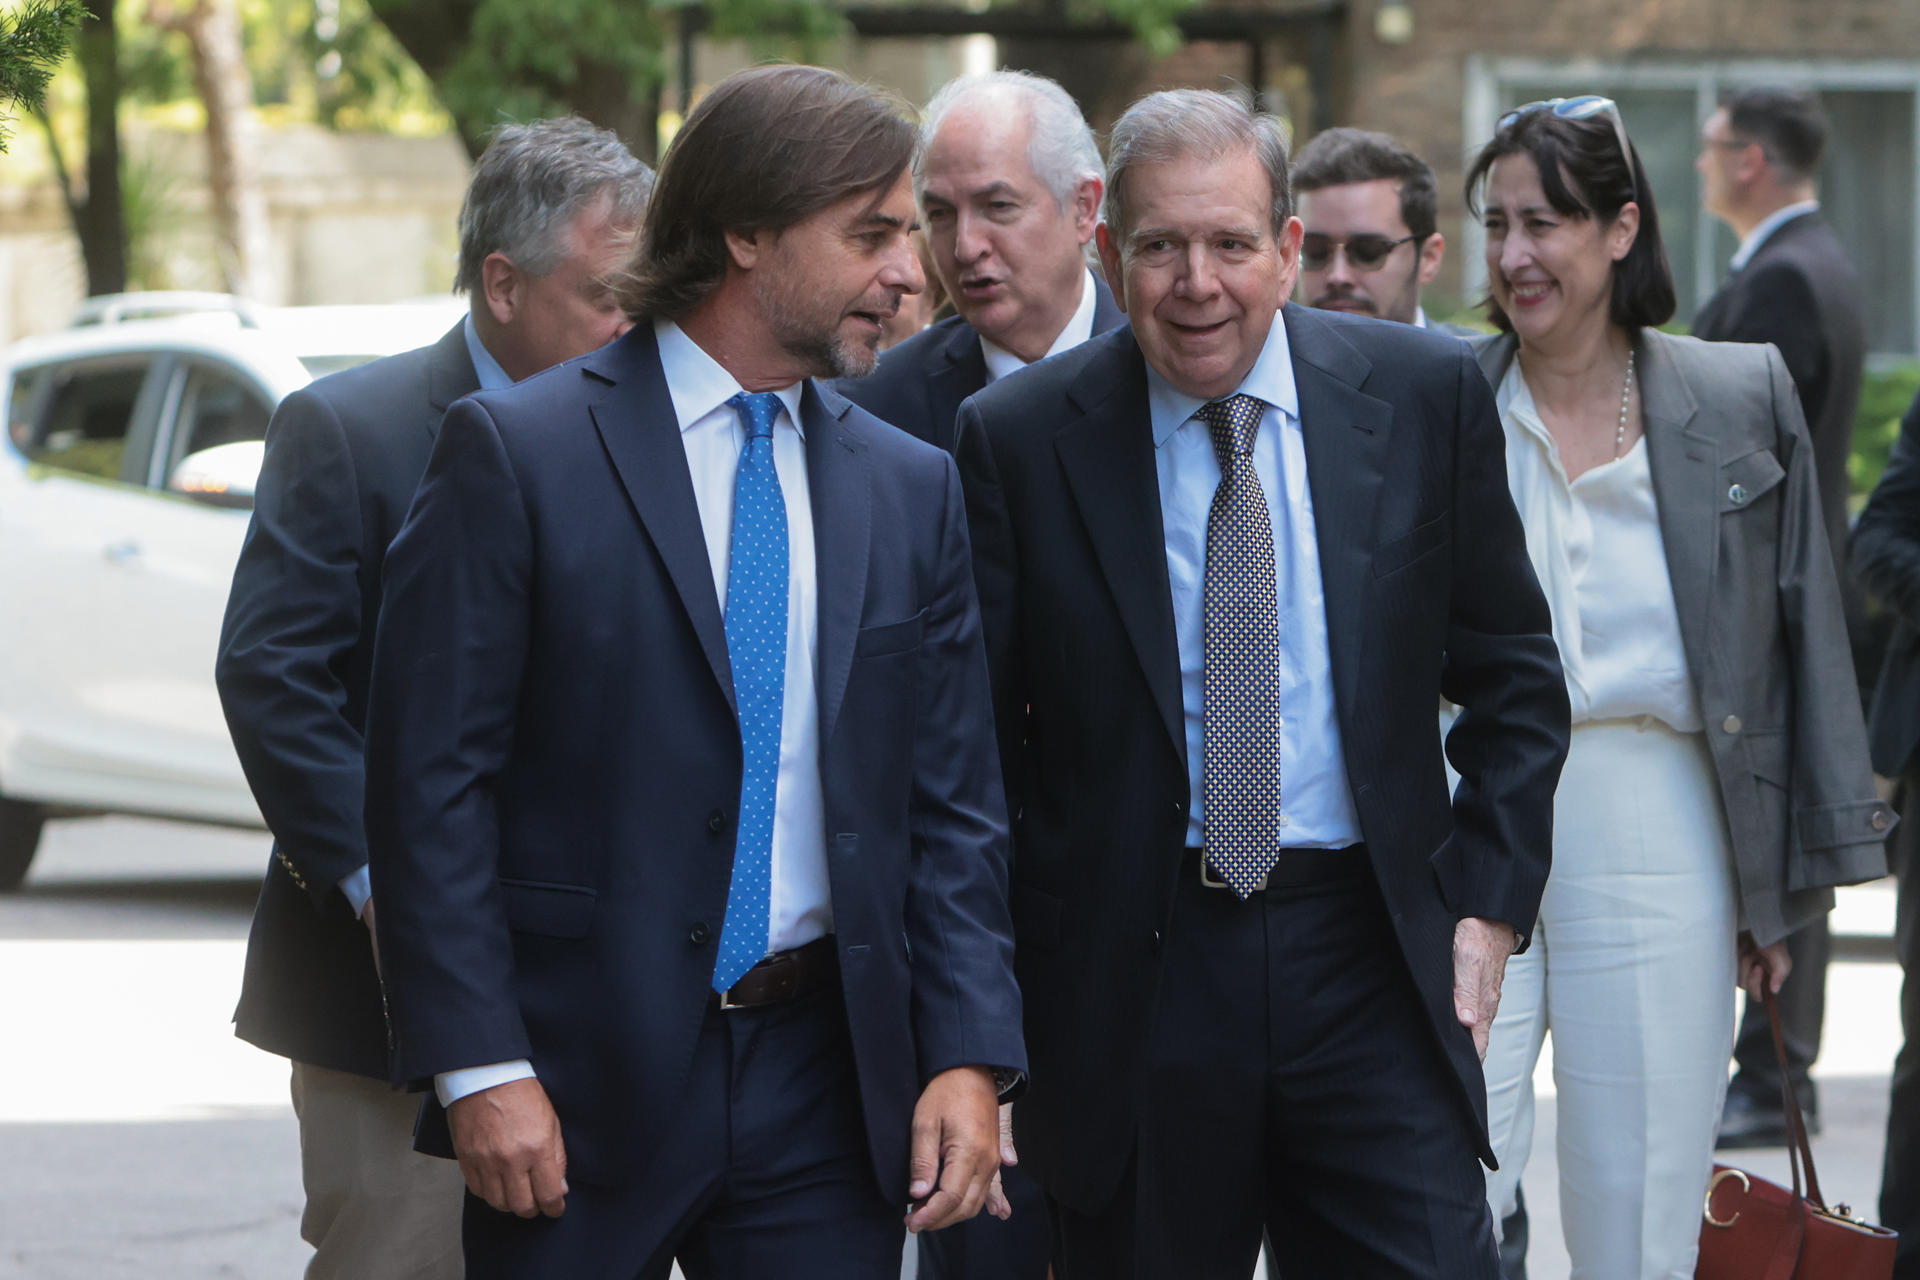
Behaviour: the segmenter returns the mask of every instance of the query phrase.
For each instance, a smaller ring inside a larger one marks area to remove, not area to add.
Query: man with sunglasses
[[[1343,127],[1322,131],[1298,153],[1291,171],[1304,231],[1301,254],[1300,298],[1314,308],[1369,316],[1472,337],[1473,331],[1460,326],[1431,324],[1420,304],[1420,290],[1438,275],[1447,246],[1436,226],[1437,186],[1432,168],[1390,135]]]
[[[1859,600],[1846,571],[1848,460],[1863,374],[1865,325],[1857,275],[1834,231],[1820,212],[1817,177],[1829,123],[1812,95],[1780,88],[1755,88],[1733,95],[1703,124],[1698,161],[1705,207],[1741,238],[1726,282],[1695,316],[1693,334],[1706,340],[1772,344],[1779,349],[1794,379],[1811,437],[1822,507],[1856,646],[1860,640]],[[1787,1141],[1780,1082],[1767,1017],[1749,1001],[1735,1049],[1738,1071],[1730,1084],[1718,1140],[1722,1149],[1777,1146]],[[1779,995],[1790,1073],[1811,1133],[1819,1133],[1817,1097],[1808,1073],[1820,1047],[1829,943],[1827,919],[1823,917],[1788,939],[1794,969]]]

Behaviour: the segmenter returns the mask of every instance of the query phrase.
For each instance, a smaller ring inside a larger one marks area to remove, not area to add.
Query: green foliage
[[[1176,21],[1181,15],[1197,6],[1200,0],[1080,0],[1071,7],[1076,16],[1090,18],[1108,18],[1127,24],[1153,57],[1170,55],[1180,47],[1182,40]]]
[[[519,120],[564,113],[573,106],[563,95],[565,87],[579,83],[585,63],[601,64],[618,69],[636,100],[665,79],[664,47],[676,27],[671,12],[638,0],[548,0],[532,5],[520,0],[479,0],[459,56],[437,85],[442,100],[457,119],[480,122]]]
[[[10,14],[0,14],[0,109],[16,108],[34,112],[42,107],[51,76],[65,56],[71,38],[86,12],[82,0],[28,0]],[[12,117],[0,111],[0,151],[4,151],[9,134],[7,123]]]
[[[1863,385],[1860,403],[1856,413],[1849,468],[1849,486],[1856,504],[1862,503],[1878,482],[1892,447],[1898,436],[1901,418],[1920,393],[1920,363],[1904,362],[1869,372]]]

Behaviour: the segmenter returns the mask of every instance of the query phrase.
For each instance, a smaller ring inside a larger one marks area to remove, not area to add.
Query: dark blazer
[[[1779,353],[1767,347],[1707,342],[1645,329],[1636,341],[1649,465],[1688,670],[1698,699],[1727,817],[1743,917],[1760,946],[1779,941],[1832,908],[1834,887],[1885,875],[1884,837],[1893,816],[1874,795],[1851,655],[1798,398]],[[1518,348],[1512,335],[1494,335],[1473,344],[1490,383],[1504,379]]]
[[[1016,1115],[1023,1164],[1064,1204],[1096,1213],[1112,1193],[1130,1151],[1167,927],[1187,829],[1189,790],[1180,676],[1143,358],[1130,328],[1122,328],[982,392],[961,409],[959,445],[1014,833],[1013,907],[1034,1077]],[[1552,796],[1567,745],[1569,707],[1549,621],[1506,484],[1501,432],[1487,385],[1462,342],[1399,324],[1285,306],[1304,431],[1345,764],[1370,856],[1425,1009],[1469,1111],[1484,1134],[1485,1086],[1470,1036],[1452,1012],[1452,938],[1458,919],[1478,915],[1530,929],[1550,864]],[[1450,798],[1434,716],[1442,695],[1467,707],[1445,745],[1465,781]]]
[[[242,1039],[296,1061],[377,1078],[388,1076],[387,1034],[368,935],[336,885],[365,862],[363,734],[384,557],[408,507],[447,405],[479,387],[460,325],[434,345],[325,377],[285,398],[271,419],[252,521],[237,566],[221,637],[216,679],[235,747],[275,843],[252,926],[236,1023]]]
[[[1826,534],[1837,557],[1844,546],[1847,528],[1848,460],[1866,353],[1865,322],[1857,274],[1827,220],[1817,210],[1794,218],[1776,228],[1742,269],[1732,275],[1698,311],[1692,333],[1703,340],[1774,344],[1779,350],[1796,387],[1811,440]]]
[[[957,314],[935,324],[883,354],[874,373],[865,378],[840,380],[835,389],[881,420],[951,452],[954,447],[954,423],[961,403],[987,385],[986,369],[977,331]],[[1125,319],[1106,284],[1093,272],[1096,297],[1092,333],[1095,337],[1121,325]]]
[[[468,397],[448,414],[411,513],[390,554],[368,734],[368,826],[383,964],[397,1039],[395,1079],[417,1085],[448,1070],[529,1057],[561,1119],[571,1172],[600,1183],[624,1181],[642,1165],[676,1105],[708,1002],[731,872],[743,764],[726,640],[686,457],[651,325],[507,390]],[[952,460],[809,382],[801,406],[817,553],[819,740],[835,936],[870,1149],[881,1188],[904,1204],[910,1119],[922,1086],[939,1071],[970,1064],[1026,1069],[1006,898],[1006,830],[960,488]]]
[[[1916,398],[1902,420],[1900,434],[1881,478],[1855,525],[1851,541],[1851,564],[1860,584],[1895,615],[1895,623],[1871,704],[1869,730],[1872,767],[1883,776],[1897,777],[1907,770],[1920,739],[1920,398]]]

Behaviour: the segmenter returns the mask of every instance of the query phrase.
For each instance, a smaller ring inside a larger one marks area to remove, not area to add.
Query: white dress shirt
[[[1497,390],[1496,403],[1504,431],[1508,479],[1524,528],[1529,556],[1550,607],[1553,633],[1564,669],[1574,724],[1650,716],[1681,733],[1699,732],[1704,726],[1684,652],[1644,435],[1623,457],[1593,468],[1569,482],[1557,445],[1542,420],[1516,359]]]
[[[513,385],[513,381],[481,342],[470,311],[463,319],[463,334],[467,350],[476,372],[481,390],[495,390]],[[362,916],[372,893],[369,868],[364,864],[337,883],[347,899],[356,917]]]
[[[1097,296],[1091,270],[1083,273],[1083,288],[1080,301],[1073,315],[1042,358],[1058,355],[1088,340],[1092,335]],[[992,343],[982,336],[979,340],[985,364],[988,384],[1026,367],[1029,363],[1013,353]]]
[[[1818,211],[1820,205],[1817,200],[1808,200],[1784,206],[1766,217],[1751,230],[1729,261],[1729,271],[1740,271],[1772,235],[1784,224],[1805,214]]]
[[[1324,593],[1299,406],[1284,321],[1276,314],[1261,356],[1237,390],[1267,403],[1253,447],[1254,468],[1267,501],[1274,538],[1278,637],[1281,787],[1280,844],[1290,848],[1343,848],[1361,841],[1361,831],[1348,780],[1333,689]],[[1222,476],[1208,427],[1194,416],[1204,402],[1181,393],[1148,366],[1149,406],[1181,674],[1191,799],[1187,844],[1194,848],[1204,844],[1204,583],[1208,516]]]
[[[802,945],[830,933],[833,922],[825,843],[824,803],[819,763],[816,558],[804,440],[799,417],[802,383],[775,391],[783,406],[773,428],[774,461],[786,510],[789,573],[788,620],[780,754],[771,855],[769,951],[781,951]],[[656,321],[654,328],[667,387],[681,433],[718,600],[725,615],[737,470],[746,435],[737,411],[726,402],[743,389],[732,375],[671,322]],[[442,1073],[435,1086],[443,1106],[468,1093],[534,1074],[529,1063],[520,1061]]]

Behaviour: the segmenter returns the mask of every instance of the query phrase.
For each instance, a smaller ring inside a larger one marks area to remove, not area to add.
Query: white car
[[[0,441],[0,891],[16,888],[26,874],[48,815],[126,813],[256,827],[263,825],[230,742],[213,678],[218,635],[272,410],[281,398],[322,374],[433,342],[464,314],[464,301],[450,299],[382,306],[266,308],[93,300],[67,331],[20,341],[0,357],[7,429]]]

